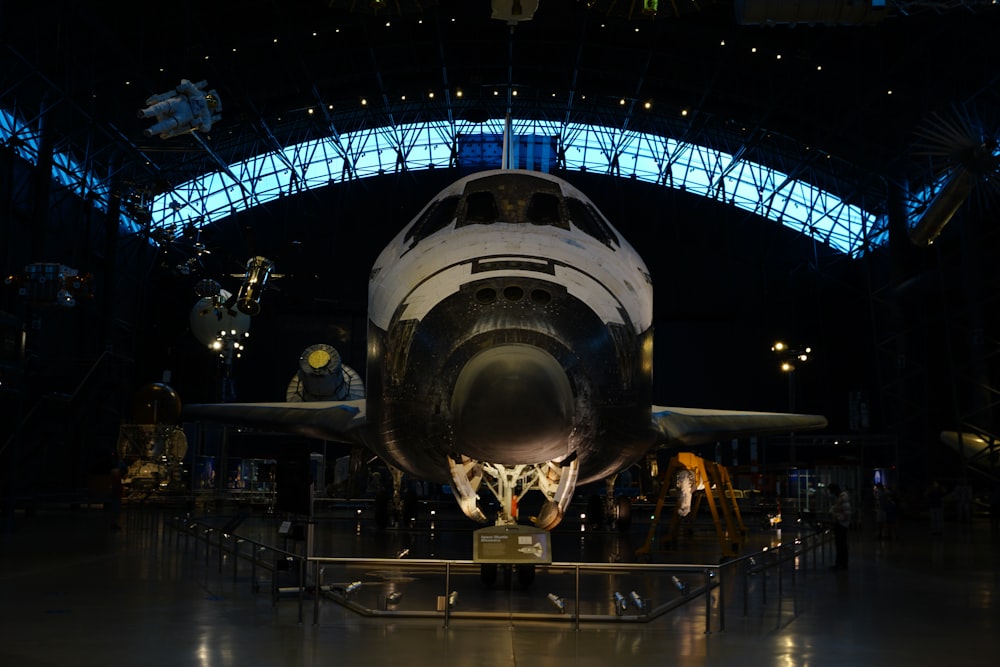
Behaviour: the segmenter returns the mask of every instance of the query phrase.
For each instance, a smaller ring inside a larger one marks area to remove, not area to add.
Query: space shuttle
[[[488,490],[496,496],[500,508],[494,520],[497,525],[517,523],[517,499],[534,489],[546,496],[534,525],[548,531],[560,522],[578,485],[613,477],[657,447],[682,448],[746,435],[803,431],[826,427],[826,418],[816,415],[718,410],[653,405],[653,287],[650,273],[640,256],[584,194],[563,179],[541,172],[499,168],[463,177],[436,195],[377,257],[369,279],[367,353],[364,397],[325,401],[186,405],[182,418],[249,426],[367,447],[395,472],[450,486],[463,513],[479,522],[490,522],[480,504],[480,494]]]
[[[987,471],[991,470],[996,464],[997,457],[1000,452],[1000,445],[995,437],[979,432],[945,430],[939,433],[940,441],[959,454],[965,462]]]

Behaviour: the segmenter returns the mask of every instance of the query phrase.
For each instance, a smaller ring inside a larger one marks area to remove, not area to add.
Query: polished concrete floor
[[[852,530],[850,569],[831,572],[829,552],[821,549],[793,564],[795,577],[765,572],[750,580],[750,598],[730,593],[725,605],[725,629],[720,629],[718,609],[707,619],[703,595],[642,623],[615,617],[607,599],[612,573],[583,585],[585,604],[596,604],[595,615],[582,624],[544,610],[545,592],[559,586],[567,593],[565,574],[540,572],[532,586],[485,590],[481,582],[460,581],[462,597],[452,616],[366,615],[325,595],[319,598],[270,594],[271,572],[205,543],[203,526],[229,524],[230,516],[202,517],[197,531],[177,532],[175,515],[126,507],[119,530],[112,530],[107,514],[97,509],[40,508],[30,516],[16,515],[0,536],[0,666],[9,667],[88,665],[291,667],[302,665],[418,665],[486,667],[494,665],[731,665],[744,667],[786,665],[879,665],[992,666],[1000,663],[1000,536],[990,532],[987,518],[976,518],[969,524],[946,524],[943,536],[933,536],[919,516],[902,525],[896,540],[881,542],[862,529]],[[378,531],[360,516],[358,521],[336,520],[317,525],[314,550],[332,555],[392,557],[406,550],[408,558],[470,558],[448,544],[468,544],[467,525],[453,527],[443,520],[431,531],[426,519],[412,526]],[[579,530],[573,524],[556,529],[554,561],[632,562],[646,532],[640,527],[624,535]],[[272,520],[249,517],[234,532],[266,537],[286,549]],[[359,605],[381,610],[374,571],[367,568]],[[411,585],[406,600],[414,609],[422,574],[415,565],[406,577],[397,576],[391,585]],[[482,608],[483,601],[510,612],[462,616],[458,609]],[[675,553],[649,558],[653,563],[685,561],[684,544]],[[763,542],[775,536],[762,534],[750,540]],[[786,527],[783,540],[795,538]]]

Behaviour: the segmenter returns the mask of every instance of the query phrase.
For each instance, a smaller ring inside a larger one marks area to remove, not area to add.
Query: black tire
[[[403,494],[402,505],[403,522],[408,522],[417,520],[418,516],[419,501],[416,491],[408,490]]]
[[[615,514],[614,518],[616,526],[619,531],[627,531],[631,525],[632,513],[631,500],[625,496],[620,496],[615,499]]]
[[[586,517],[586,524],[593,527],[599,527],[603,524],[604,518],[604,503],[603,498],[599,495],[594,494],[589,497],[587,502]]]
[[[374,503],[374,509],[375,523],[377,528],[382,529],[386,528],[389,524],[390,518],[390,498],[388,492],[384,491],[378,491],[375,496]]]
[[[480,569],[481,582],[487,587],[491,588],[496,585],[498,574],[498,564],[481,564]]]

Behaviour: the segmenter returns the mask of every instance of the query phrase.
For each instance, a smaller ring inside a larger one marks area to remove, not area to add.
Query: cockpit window
[[[527,213],[527,218],[530,223],[540,225],[558,225],[561,221],[559,202],[558,196],[548,193],[536,192],[532,194],[528,204]]]
[[[578,199],[568,197],[565,199],[570,218],[572,223],[584,232],[610,247],[614,247],[620,245],[616,236],[601,215],[593,206]]]
[[[569,230],[569,222],[562,200],[562,192],[558,184],[542,178],[504,173],[479,178],[467,184],[458,211],[457,228],[474,224],[490,224],[498,222],[510,224],[527,224],[556,227]]]
[[[498,209],[497,204],[492,193],[487,191],[471,192],[466,198],[465,223],[471,223],[488,224],[496,222],[498,218]]]
[[[414,239],[415,243],[446,227],[455,217],[460,198],[457,194],[443,199],[430,206],[421,217],[411,228],[406,236],[406,240]]]

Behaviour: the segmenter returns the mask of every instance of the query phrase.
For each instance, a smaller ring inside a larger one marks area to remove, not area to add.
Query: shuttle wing
[[[1000,442],[987,435],[988,440],[973,432],[942,431],[940,435],[940,441],[955,451],[969,463],[988,470],[994,465],[993,459],[1000,451]]]
[[[654,406],[652,410],[653,425],[668,445],[689,446],[749,435],[803,431],[824,428],[827,424],[826,418],[820,415],[718,410],[680,407]]]
[[[366,422],[365,399],[343,401],[248,403],[196,404],[183,406],[182,418],[186,420],[199,420],[243,425],[326,440],[355,444],[365,444],[363,433]]]

